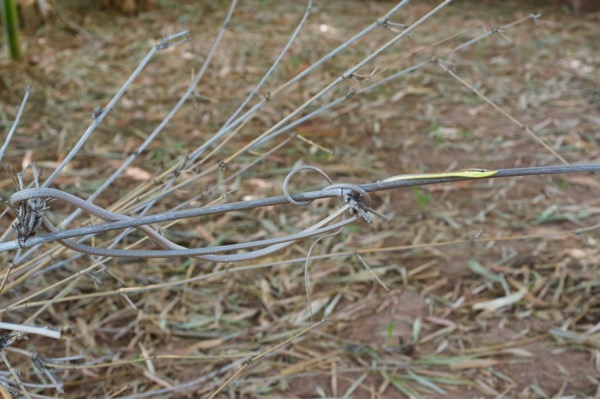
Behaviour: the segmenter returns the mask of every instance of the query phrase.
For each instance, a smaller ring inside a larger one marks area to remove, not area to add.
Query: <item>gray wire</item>
[[[250,260],[270,254],[291,245],[298,240],[333,231],[339,232],[343,227],[358,220],[360,216],[354,215],[350,218],[326,227],[322,227],[350,209],[351,213],[356,213],[357,204],[348,202],[347,196],[357,194],[367,201],[366,207],[370,205],[371,201],[367,193],[359,187],[348,183],[339,183],[328,186],[329,189],[340,189],[340,194],[348,203],[333,214],[299,233],[281,237],[222,246],[197,248],[186,248],[174,243],[163,236],[148,225],[139,225],[135,227],[156,243],[167,249],[163,250],[135,250],[93,247],[62,238],[55,240],[60,244],[75,251],[89,255],[126,258],[158,258],[185,257],[189,256],[213,262],[236,262]],[[29,202],[35,199],[44,198],[40,203],[45,204],[48,199],[61,200],[75,206],[91,215],[109,222],[124,221],[132,221],[131,217],[106,210],[71,194],[50,188],[33,188],[19,191],[11,196],[10,202],[13,206],[27,204],[30,212],[39,212],[34,206],[39,202]],[[307,201],[297,201],[293,199],[288,190],[288,186],[291,179],[298,171],[307,170],[316,171],[326,178],[329,183],[333,183],[330,177],[322,170],[313,166],[301,166],[290,171],[283,184],[284,195],[289,202],[296,205],[306,205]],[[252,248],[262,246],[268,247],[246,253],[225,255],[212,255],[216,253]],[[44,217],[42,221],[43,228],[52,235],[57,233],[56,228]],[[18,237],[23,241],[29,237]],[[344,193],[346,189],[350,194]]]
[[[331,184],[333,184],[333,182],[329,176],[325,172],[319,168],[312,166],[306,165],[295,168],[291,171],[288,174],[284,180],[282,188],[284,196],[287,200],[289,202],[295,205],[300,206],[308,205],[312,201],[299,201],[294,199],[289,192],[289,184],[293,176],[299,172],[305,170],[309,170],[314,171],[320,174]]]
[[[87,226],[57,232],[53,234],[30,237],[24,243],[20,243],[16,240],[10,242],[0,243],[0,252],[16,249],[22,246],[29,247],[66,238],[81,236],[131,227],[187,218],[212,215],[235,211],[241,211],[260,207],[271,206],[289,203],[285,196],[277,196],[247,201],[243,201],[163,213]],[[570,173],[600,172],[600,164],[582,164],[578,165],[565,165],[504,169],[497,170],[495,174],[486,178],[499,178],[532,175],[540,175]],[[469,177],[450,177],[428,178],[424,177],[419,179],[381,181],[356,186],[367,193],[400,188],[469,180],[474,179]],[[343,189],[332,189],[327,187],[318,191],[305,192],[293,195],[293,200],[302,201],[344,196]],[[10,199],[19,198],[23,200],[35,198],[32,194],[36,189],[26,189],[14,194]],[[39,195],[43,196],[42,192],[36,191]]]
[[[317,228],[330,221],[331,216],[299,233],[283,237],[214,247],[206,247],[189,249],[170,242],[167,250],[128,250],[92,247],[67,240],[57,240],[58,243],[70,249],[89,255],[123,258],[162,258],[185,257],[193,257],[213,262],[237,262],[255,259],[278,251],[301,239],[329,232],[341,228],[358,220],[358,216],[354,216],[348,219],[323,228]],[[269,244],[273,244],[265,248],[246,253],[227,255],[208,255],[208,254],[249,248]],[[53,233],[53,227],[46,219],[43,226],[46,230]]]

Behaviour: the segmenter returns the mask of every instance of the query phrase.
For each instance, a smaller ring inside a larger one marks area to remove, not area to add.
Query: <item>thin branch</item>
[[[19,324],[0,322],[0,329],[2,329],[20,332],[26,334],[31,334],[40,335],[56,339],[61,339],[61,332],[57,330],[52,330],[46,327],[31,326]]]
[[[260,145],[296,127],[309,120],[358,95],[361,95],[369,92],[376,88],[384,85],[431,64],[432,59],[421,62],[406,68],[358,90],[356,92],[352,91],[346,95],[338,98],[324,105],[304,116],[273,132],[256,142],[256,145]],[[529,16],[512,22],[499,28],[493,28],[486,32],[446,52],[444,56],[448,56],[464,50],[471,46],[480,42],[494,34],[508,29],[516,25],[531,19],[533,17]],[[448,40],[448,37],[428,46],[426,48],[434,47],[439,44]],[[416,54],[425,49],[419,49],[418,52],[411,53],[407,58]]]
[[[243,363],[242,367],[239,369],[229,378],[216,390],[210,395],[208,399],[212,399],[227,386],[240,375],[247,368],[254,362],[259,360],[264,357],[278,349],[286,345],[296,339],[308,333],[326,323],[327,321],[323,320],[303,330],[289,338],[272,347],[258,355],[251,358]]]
[[[317,61],[284,84],[270,93],[270,99],[273,99],[279,92],[301,80],[333,57],[365,36],[378,27],[384,25],[389,19],[393,15],[401,8],[407,4],[410,0],[403,0],[382,17],[377,20]],[[226,124],[220,133],[223,134],[227,133],[249,119],[253,115],[264,105],[269,101],[263,99],[235,121]],[[190,163],[196,160],[203,151],[204,144],[190,155]]]
[[[84,133],[76,144],[48,178],[44,183],[42,187],[49,187],[57,176],[61,173],[64,168],[79,151],[95,130],[120,99],[128,88],[150,61],[157,51],[179,44],[181,41],[170,43],[172,41],[188,35],[188,31],[186,30],[176,34],[166,37],[158,44],[152,47],[152,48],[131,75],[105,107],[102,111],[95,115],[92,123]]]
[[[244,153],[275,131],[279,129],[324,95],[332,90],[344,81],[350,78],[362,68],[371,62],[378,56],[387,50],[402,39],[408,36],[415,29],[429,19],[453,0],[446,0],[440,4],[382,46],[353,66],[332,82],[266,131],[239,150],[222,161],[225,164],[229,164],[240,155]],[[161,199],[174,192],[188,185],[204,176],[217,170],[219,165],[215,164],[207,168],[201,173],[187,180],[167,189],[155,196],[136,206],[135,211],[141,210],[149,203]],[[394,10],[405,4],[405,2],[401,2]],[[246,118],[239,123],[247,122]]]
[[[462,84],[495,109],[524,131],[537,142],[540,144],[559,160],[566,165],[570,164],[551,147],[533,132],[530,128],[519,121],[495,103],[488,97],[449,68],[441,61],[437,61],[437,65],[456,80]]]
[[[168,114],[145,140],[98,189],[86,200],[91,203],[122,174],[122,173],[145,149],[157,136],[185,103],[200,81],[208,67],[220,43],[224,33],[230,21],[238,0],[233,0],[227,14],[214,42],[202,66],[200,71],[189,86],[184,94]],[[158,49],[162,49],[175,46],[183,42],[180,41],[171,44],[171,40],[187,35],[188,31],[184,31],[175,35],[167,37],[151,50],[151,54]],[[65,227],[80,214],[81,210],[78,208],[67,217],[63,221],[60,226]],[[19,257],[19,261],[22,261],[32,254],[32,249]],[[140,73],[143,62],[129,80],[132,81],[136,72]],[[148,62],[151,55],[149,54],[144,61]],[[98,117],[102,116],[106,110],[104,110]]]
[[[311,12],[312,6],[312,0],[309,0],[304,14],[288,41],[276,59],[252,91],[233,114],[229,118],[225,123],[223,128],[229,127],[229,125],[245,107],[252,98],[257,95],[259,91],[268,78],[272,73],[283,58],[295,40]],[[200,149],[191,156],[196,157],[200,155],[202,151]],[[211,139],[217,139],[218,134]],[[203,146],[207,146],[206,142]]]
[[[377,57],[401,40],[406,37],[418,27],[424,23],[452,1],[453,0],[445,0],[440,4],[386,43],[370,54],[362,60],[350,68],[339,77],[317,93],[265,132],[256,138],[232,155],[228,156],[224,161],[226,165],[270,134],[284,125],[293,118],[299,114],[318,99],[336,87],[346,79],[350,78],[362,68],[373,61]]]
[[[16,116],[15,120],[12,125],[10,130],[7,135],[1,148],[0,149],[0,161],[1,161],[8,146],[17,128],[22,115],[24,109],[29,97],[31,90],[31,86],[27,86],[24,96]]]

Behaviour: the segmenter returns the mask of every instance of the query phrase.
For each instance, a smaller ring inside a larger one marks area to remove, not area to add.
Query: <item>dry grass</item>
[[[79,355],[85,358],[69,362],[49,361],[48,368],[63,385],[68,397],[120,397],[165,389],[164,397],[207,397],[241,369],[217,397],[305,398],[314,397],[397,398],[412,397],[591,397],[597,394],[600,366],[599,238],[597,231],[576,235],[572,231],[600,223],[597,179],[588,174],[455,183],[379,194],[377,208],[395,216],[390,222],[352,226],[338,236],[321,241],[311,264],[312,310],[328,322],[311,329],[303,279],[304,258],[310,242],[248,265],[216,265],[191,259],[134,261],[113,259],[92,273],[77,275],[94,263],[85,257],[46,273],[28,276],[25,268],[14,270],[1,299],[2,321],[22,324],[35,314],[35,324],[60,326],[68,332],[62,342],[33,336],[5,351],[24,382],[38,383],[49,379],[31,367],[30,353],[38,353],[48,359]],[[189,1],[131,18],[64,8],[91,35],[87,38],[75,33],[60,19],[26,38],[25,63],[0,65],[1,123],[5,132],[13,119],[26,84],[33,84],[32,98],[5,161],[17,169],[32,161],[48,169],[54,168],[90,122],[93,109],[112,95],[156,40],[187,27],[193,41],[158,56],[55,184],[61,189],[86,198],[136,148],[176,102],[211,45],[226,8]],[[482,167],[490,169],[559,163],[550,153],[434,64],[299,127],[296,132],[334,154],[295,138],[228,186],[206,193],[201,203],[279,194],[282,178],[298,160],[321,166],[339,181],[366,182],[396,174]],[[453,59],[454,70],[529,127],[571,163],[598,162],[600,113],[598,14],[575,19],[560,8],[540,1],[541,25],[522,24],[506,33],[511,42],[496,36]],[[298,2],[242,2],[195,100],[190,101],[128,173],[95,202],[108,208],[135,188],[173,165],[220,127],[276,56],[305,7]],[[276,207],[177,224],[168,230],[169,238],[193,247],[214,243],[231,243],[296,231],[330,212],[332,202],[320,202],[308,208]],[[416,34],[376,61],[376,75],[408,66],[425,56],[404,57],[412,51],[464,31],[437,50],[437,54],[479,33],[479,26],[503,25],[535,11],[520,2],[456,2]],[[321,2],[269,86],[275,88],[392,7],[388,2]],[[369,36],[308,80],[271,103],[208,163],[224,159],[314,94],[316,90],[390,37],[383,29]],[[165,210],[254,161],[256,153],[247,153],[222,170],[160,202]],[[433,2],[416,0],[399,15],[408,22],[425,13]],[[53,203],[51,217],[59,220],[73,210]],[[177,395],[170,388],[206,376]],[[50,286],[23,306],[8,306]],[[12,180],[3,174],[0,189],[12,191]],[[56,390],[27,388],[32,393],[53,395]],[[68,276],[76,276],[67,284],[52,286]],[[1,224],[6,229],[12,220],[6,215]],[[68,257],[61,253],[46,265]],[[504,297],[504,307],[490,301]]]

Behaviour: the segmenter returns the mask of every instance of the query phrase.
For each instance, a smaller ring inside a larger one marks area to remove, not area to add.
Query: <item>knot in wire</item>
[[[387,220],[386,216],[372,209],[371,206],[372,201],[368,193],[358,185],[347,183],[334,183],[332,179],[321,169],[317,167],[308,165],[304,165],[295,168],[290,171],[284,180],[282,187],[283,194],[289,203],[299,206],[303,206],[307,205],[312,201],[299,201],[293,198],[289,191],[289,184],[294,175],[301,171],[308,170],[316,172],[322,176],[328,181],[329,185],[323,188],[322,191],[331,190],[339,190],[338,198],[344,201],[349,207],[351,215],[358,215],[369,223],[372,223],[372,218],[368,213],[369,211],[383,219]],[[341,206],[341,201],[338,200]]]
[[[376,24],[381,27],[387,27],[388,25],[388,19],[384,18],[379,18],[381,19],[377,19]]]
[[[18,245],[22,248],[29,237],[36,235],[36,229],[41,225],[44,218],[44,212],[48,209],[46,198],[33,198],[19,201],[15,205],[9,204],[15,213],[16,219],[12,226],[13,230],[16,232]],[[39,182],[42,172],[37,170],[35,163],[27,165],[25,169],[17,174],[15,179],[14,175],[10,172],[16,185],[17,193],[26,189],[23,178],[24,173],[31,168],[33,176],[34,187],[39,188]]]

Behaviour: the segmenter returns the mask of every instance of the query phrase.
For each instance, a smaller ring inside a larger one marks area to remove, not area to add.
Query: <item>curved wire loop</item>
[[[298,201],[292,198],[291,194],[289,192],[289,184],[293,176],[299,172],[305,170],[309,170],[317,172],[327,180],[329,184],[333,185],[332,179],[321,169],[317,167],[308,165],[304,165],[295,168],[290,171],[284,180],[282,188],[283,194],[288,201],[289,202],[295,205],[300,206],[308,205],[311,201]]]
[[[330,176],[321,169],[315,166],[308,165],[304,165],[295,168],[290,171],[284,180],[282,187],[283,193],[288,202],[298,206],[303,206],[307,205],[312,201],[299,201],[293,198],[289,191],[289,185],[292,177],[301,171],[306,170],[317,172],[327,180],[329,184],[322,190],[329,190],[340,189],[340,196],[350,207],[350,213],[359,215],[368,222],[371,223],[372,219],[367,213],[367,211],[373,211],[370,206],[372,201],[368,193],[359,186],[349,183],[334,183]],[[373,212],[383,218],[381,214]]]

